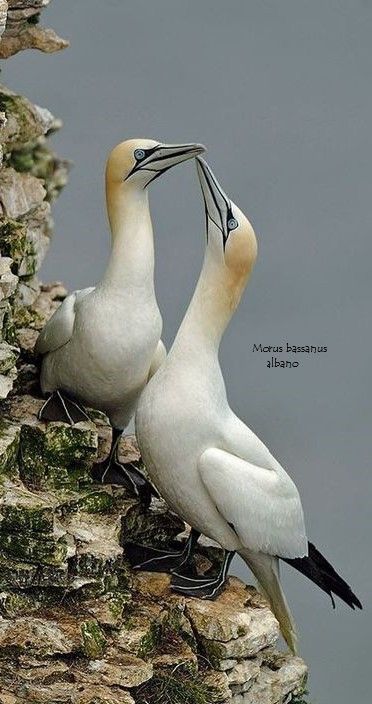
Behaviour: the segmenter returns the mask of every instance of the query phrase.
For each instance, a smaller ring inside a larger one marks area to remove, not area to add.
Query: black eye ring
[[[229,219],[227,223],[228,227],[229,230],[233,230],[237,228],[238,226],[238,221],[234,218],[233,217]]]
[[[137,161],[140,161],[144,159],[146,155],[144,150],[142,149],[135,149],[134,154],[135,157]]]

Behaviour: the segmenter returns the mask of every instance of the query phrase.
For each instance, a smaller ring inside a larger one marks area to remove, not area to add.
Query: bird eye
[[[230,218],[227,223],[228,227],[229,230],[233,230],[237,228],[238,227],[238,223],[236,219],[234,218]]]
[[[135,159],[139,161],[144,159],[145,157],[145,151],[142,149],[136,149],[134,152]]]

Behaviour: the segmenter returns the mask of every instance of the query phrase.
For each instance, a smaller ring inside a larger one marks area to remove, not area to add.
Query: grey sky
[[[208,160],[228,194],[252,220],[259,238],[259,257],[248,291],[224,339],[221,357],[231,403],[290,472],[301,492],[310,537],[352,585],[366,606],[364,613],[353,613],[339,604],[335,613],[326,597],[294,571],[283,569],[285,589],[300,629],[301,651],[311,668],[311,702],[338,704],[367,701],[369,692],[371,613],[368,601],[372,579],[369,538],[371,530],[371,339],[370,314],[371,228],[372,8],[370,0],[311,0],[233,0],[143,1],[55,0],[43,19],[71,41],[71,49],[51,57],[28,52],[7,61],[2,80],[64,119],[64,129],[54,140],[58,153],[76,162],[67,188],[54,209],[57,233],[43,271],[44,279],[62,279],[73,288],[95,283],[104,267],[109,247],[103,199],[103,171],[106,154],[116,142],[136,135],[171,141],[203,141],[208,147]],[[152,207],[156,238],[156,273],[158,297],[164,319],[164,338],[169,345],[177,329],[200,268],[204,241],[204,218],[194,166],[188,163],[168,173],[152,186]],[[268,355],[252,352],[252,344],[286,344],[328,345],[327,354],[280,357],[301,360],[298,369],[266,369]]]

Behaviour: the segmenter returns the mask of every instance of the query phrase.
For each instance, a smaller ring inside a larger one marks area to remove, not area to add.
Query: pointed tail
[[[288,564],[292,566],[306,576],[331,597],[333,608],[335,608],[333,594],[337,596],[353,609],[357,608],[362,610],[362,604],[353,592],[349,585],[345,582],[332,566],[317,549],[310,541],[308,544],[308,556],[306,557],[293,559],[281,558]]]
[[[254,575],[258,583],[259,589],[269,602],[271,608],[280,626],[281,632],[289,647],[294,654],[297,654],[297,637],[296,626],[281,586],[279,572],[279,562],[278,558],[260,553],[253,553],[247,550],[243,550],[240,554]]]

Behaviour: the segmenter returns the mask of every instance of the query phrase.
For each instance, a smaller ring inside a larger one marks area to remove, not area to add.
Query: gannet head
[[[159,176],[175,165],[204,152],[205,148],[200,144],[164,144],[150,139],[131,139],[118,144],[111,152],[108,159],[106,169],[106,181],[108,185],[125,184],[142,189]]]
[[[214,260],[229,271],[232,281],[246,279],[254,265],[257,253],[257,241],[252,225],[243,213],[229,198],[221,187],[208,164],[204,159],[197,157],[197,169],[205,206],[208,248]]]

